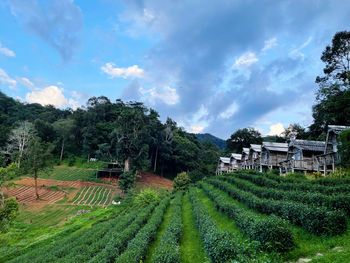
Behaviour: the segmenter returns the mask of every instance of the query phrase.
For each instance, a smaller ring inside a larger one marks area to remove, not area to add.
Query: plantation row
[[[267,187],[269,187],[268,179],[261,176],[253,175],[248,175],[246,174],[242,175],[238,174],[237,177],[232,176],[221,177],[225,180],[233,184],[237,185],[240,189],[251,192],[261,198],[269,198],[277,200],[285,200],[298,202],[310,205],[320,206],[324,206],[330,210],[342,210],[348,215],[350,215],[350,194],[345,194],[343,193],[329,196],[318,192],[307,192],[299,190],[285,190],[278,188],[270,188],[267,192]],[[238,178],[245,178],[243,180]]]
[[[216,263],[227,262],[250,262],[250,260],[257,262],[269,262],[265,253],[260,252],[254,244],[238,238],[231,233],[218,228],[201,201],[198,196],[197,190],[192,187],[189,190],[189,195],[196,224],[206,251],[212,262]]]
[[[88,205],[93,206],[95,205],[100,206],[104,206],[108,205],[111,201],[111,194],[112,190],[107,188],[102,187],[86,186],[80,189],[80,190],[75,196],[72,200],[72,203],[78,205]]]
[[[324,194],[330,195],[334,194],[345,193],[350,194],[350,185],[345,184],[339,185],[326,185],[311,183],[311,181],[303,180],[303,181],[295,179],[296,180],[275,176],[277,175],[271,175],[267,174],[263,176],[258,176],[258,172],[254,171],[239,171],[233,175],[243,179],[253,176],[255,174],[255,178],[256,182],[263,182],[265,186],[282,189],[283,190],[296,190],[303,191],[318,192]]]
[[[249,192],[241,190],[232,184],[225,181],[222,177],[221,179],[209,179],[208,182],[218,188],[228,193],[232,197],[245,204],[250,208],[265,214],[274,214],[289,221],[293,224],[300,226],[309,232],[318,235],[324,234],[331,235],[337,235],[345,232],[347,225],[347,220],[344,213],[337,211],[330,211],[323,207],[312,207],[304,204],[290,201],[268,199],[266,198],[260,198]],[[267,187],[264,191],[271,191]]]
[[[214,188],[210,185],[204,182],[200,182],[199,185],[210,199],[214,202],[216,209],[226,214],[235,220],[236,224],[244,234],[245,234],[251,239],[259,242],[264,250],[287,251],[294,247],[294,242],[291,230],[289,228],[287,223],[283,220],[273,215],[263,219],[260,218],[254,214],[248,212],[229,201],[225,197],[225,193]]]

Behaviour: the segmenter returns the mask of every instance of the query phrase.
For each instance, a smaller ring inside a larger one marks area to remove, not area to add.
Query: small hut
[[[229,172],[230,164],[230,158],[226,157],[220,157],[218,162],[218,166],[216,172],[217,175],[221,175],[220,174]]]
[[[240,169],[241,169],[241,164],[242,154],[238,154],[232,153],[230,159],[230,171],[234,171]]]
[[[316,157],[324,152],[325,142],[321,141],[297,140],[293,140],[289,143],[287,155],[287,159],[280,163],[281,167],[281,173],[292,172],[312,172],[318,170],[318,162]]]
[[[243,148],[243,149],[241,157],[241,169],[248,169],[248,164],[249,152],[249,148]]]
[[[324,175],[335,170],[335,165],[339,163],[340,159],[338,153],[337,145],[338,145],[337,139],[339,135],[343,130],[350,129],[350,126],[345,126],[329,125],[328,128],[325,146],[323,154],[316,156],[318,163],[318,171],[322,171]]]
[[[123,173],[123,169],[120,165],[119,163],[115,163],[111,162],[112,163],[106,163],[106,167],[101,169],[97,170],[96,174],[96,178],[110,178],[108,179],[115,178],[119,178],[119,175]]]
[[[260,161],[260,172],[265,171],[268,169],[280,169],[280,162],[286,160],[288,149],[288,144],[286,143],[266,142],[263,142],[261,150]]]
[[[249,149],[248,164],[248,169],[253,169],[257,170],[260,169],[260,159],[261,149],[261,145],[253,144],[251,144]]]

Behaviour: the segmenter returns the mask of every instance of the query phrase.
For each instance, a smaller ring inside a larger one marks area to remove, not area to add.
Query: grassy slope
[[[153,256],[154,253],[156,248],[157,248],[160,243],[161,238],[165,231],[170,219],[172,208],[172,204],[173,200],[171,200],[171,202],[164,215],[162,224],[161,224],[156,236],[155,240],[151,245],[148,250],[146,257],[145,263],[149,263],[152,262]]]
[[[343,235],[339,236],[331,237],[321,236],[321,237],[311,234],[296,226],[290,225],[293,232],[297,246],[295,249],[288,253],[283,255],[283,259],[286,261],[291,260],[297,260],[300,258],[310,258],[314,260],[311,262],[323,262],[321,263],[330,262],[334,263],[337,262],[350,262],[350,223],[348,229]],[[233,199],[227,195],[227,199],[243,208],[253,212],[263,218],[269,216],[252,210],[245,205]],[[342,247],[343,252],[338,252],[332,249],[339,246]],[[324,255],[321,257],[317,257],[317,252]],[[217,189],[218,192],[222,192],[221,190]]]
[[[195,224],[195,221],[192,213],[192,209],[191,204],[187,193],[183,198],[183,206],[182,210],[183,216],[183,235],[182,235],[180,248],[181,254],[181,262],[186,263],[197,263],[202,262],[200,263],[210,262],[205,252],[198,230]]]

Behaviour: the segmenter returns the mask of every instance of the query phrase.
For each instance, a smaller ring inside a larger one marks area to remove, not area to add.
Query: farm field
[[[31,212],[24,212],[18,220],[24,223],[32,222],[36,226],[28,236],[27,241],[36,236],[37,231],[56,226],[60,234],[49,235],[50,242],[44,242],[45,245],[29,247],[18,255],[7,253],[6,259],[12,262],[172,262],[305,262],[350,262],[350,230],[348,226],[350,184],[344,181],[302,181],[261,174],[250,171],[242,171],[237,173],[207,178],[190,187],[188,191],[164,195],[160,201],[141,207],[117,207],[103,208],[108,199],[108,189],[90,182],[79,189],[70,201],[71,205],[51,206],[47,206],[38,218],[31,218]],[[95,224],[79,225],[76,230],[68,219],[77,213],[79,207],[85,209],[93,209],[91,213],[96,213],[102,221]],[[8,242],[0,251],[10,248]],[[68,234],[70,227],[75,229]]]

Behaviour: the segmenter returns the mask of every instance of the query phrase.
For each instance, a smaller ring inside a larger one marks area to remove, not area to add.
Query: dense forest
[[[218,148],[208,140],[200,142],[196,136],[177,126],[176,122],[168,118],[165,123],[161,122],[156,111],[138,102],[125,102],[118,100],[111,102],[108,98],[103,96],[90,98],[85,106],[76,110],[68,109],[62,110],[50,106],[22,103],[11,98],[0,92],[0,147],[7,158],[16,159],[21,147],[14,137],[19,130],[26,130],[28,137],[38,138],[41,142],[50,145],[53,157],[58,163],[64,159],[72,159],[80,157],[88,161],[92,158],[103,161],[118,161],[126,170],[135,169],[142,169],[150,171],[166,176],[172,177],[178,173],[184,171],[190,172],[196,170],[196,177],[199,170],[203,175],[215,172],[218,154]],[[7,160],[2,160],[3,166]]]

